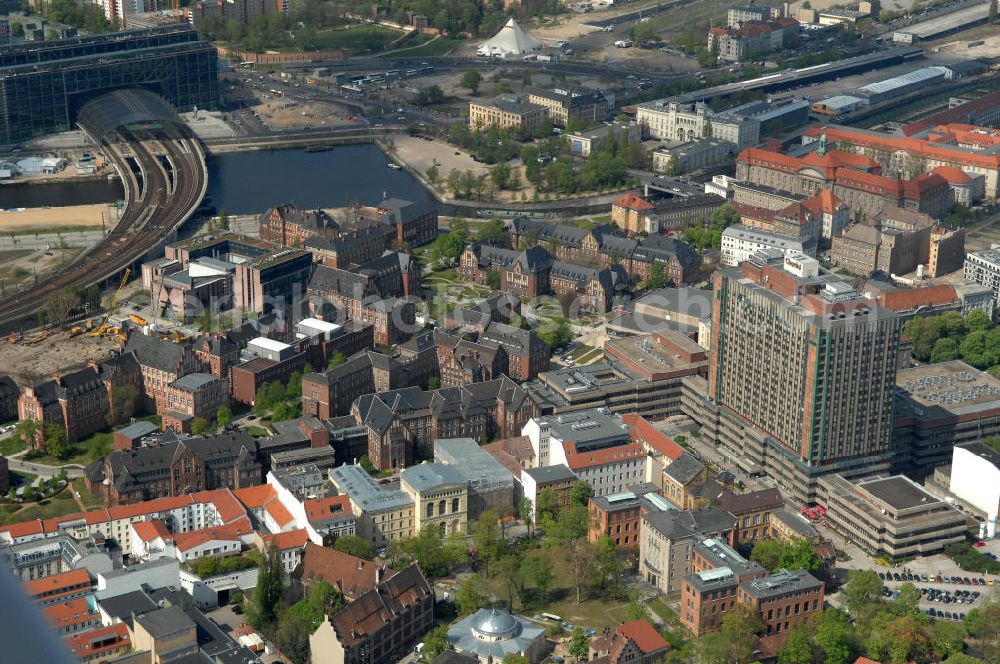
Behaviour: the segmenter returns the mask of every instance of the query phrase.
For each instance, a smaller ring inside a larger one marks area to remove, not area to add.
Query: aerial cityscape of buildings
[[[770,4],[562,2],[556,9],[511,3],[354,5],[200,1],[181,5],[88,0],[66,9],[47,3],[0,7],[0,235],[0,585],[9,601],[0,660],[140,664],[546,664],[941,663],[993,662],[1000,651],[1000,537],[1000,103],[995,6],[882,7],[870,1],[835,8]],[[262,159],[244,172],[222,163],[252,152]]]

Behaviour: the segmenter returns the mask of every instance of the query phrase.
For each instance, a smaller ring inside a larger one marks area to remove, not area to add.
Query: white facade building
[[[994,243],[991,249],[970,253],[966,257],[964,267],[964,277],[966,281],[977,283],[991,289],[994,295],[995,305],[1000,305],[1000,244]]]
[[[996,536],[997,517],[1000,510],[1000,452],[982,443],[971,443],[954,447],[953,452],[949,491],[986,513],[985,531],[980,534],[992,538]]]
[[[808,253],[805,248],[803,239],[796,238],[760,230],[741,225],[733,225],[723,231],[721,239],[721,265],[726,266],[735,266],[747,260],[758,251],[765,249],[776,249],[784,252]]]

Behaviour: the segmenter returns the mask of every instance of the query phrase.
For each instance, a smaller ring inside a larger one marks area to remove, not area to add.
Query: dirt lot
[[[253,108],[273,129],[292,129],[322,126],[334,126],[348,124],[353,122],[346,119],[348,112],[334,104],[323,102],[300,103],[275,99],[271,99]]]
[[[9,294],[19,288],[27,288],[31,286],[35,275],[40,277],[49,274],[68,262],[73,260],[80,252],[81,248],[72,248],[62,249],[54,248],[49,251],[43,249],[35,250],[29,249],[25,250],[19,249],[0,251],[0,284],[2,288],[3,294]]]
[[[37,208],[29,208],[18,212],[0,211],[0,234],[19,233],[36,230],[40,232],[52,232],[57,230],[61,227],[95,227],[99,228],[106,222],[110,222],[111,218],[108,206],[102,204],[65,207]]]
[[[113,351],[119,348],[118,340],[102,338],[92,338],[83,334],[70,339],[67,332],[60,332],[35,345],[29,346],[11,344],[6,338],[0,339],[0,366],[20,384],[27,384],[49,376],[56,372],[62,372],[85,365],[88,359],[104,360]]]
[[[1000,56],[1000,29],[995,25],[981,25],[959,33],[953,34],[934,42],[928,42],[931,46],[939,48],[941,53],[953,54],[965,58],[975,57],[980,58],[992,58]],[[969,49],[968,42],[982,40],[986,42]]]

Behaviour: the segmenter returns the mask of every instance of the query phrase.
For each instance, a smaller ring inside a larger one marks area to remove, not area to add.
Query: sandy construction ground
[[[13,232],[17,233],[34,230],[51,232],[66,227],[100,227],[106,223],[110,225],[115,221],[113,210],[109,206],[100,204],[66,207],[28,208],[21,211],[0,211],[0,234]]]
[[[72,368],[83,366],[90,359],[102,360],[107,358],[113,350],[117,350],[120,344],[116,339],[103,337],[93,338],[83,334],[69,339],[67,332],[59,332],[32,346],[10,343],[6,337],[0,337],[0,366],[20,384],[29,384],[40,379],[50,377],[56,372],[63,373]]]
[[[345,109],[334,104],[323,102],[310,102],[306,103],[290,102],[282,100],[270,100],[254,108],[261,115],[272,128],[281,129],[295,129],[311,127],[333,126],[355,122],[346,118],[349,113]]]

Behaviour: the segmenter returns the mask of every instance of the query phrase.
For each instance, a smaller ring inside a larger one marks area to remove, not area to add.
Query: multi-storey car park
[[[216,49],[210,43],[202,41],[189,25],[171,25],[155,28],[42,42],[29,42],[0,49],[0,143],[12,144],[37,136],[71,129],[76,121],[79,109],[92,98],[115,89],[140,88],[156,93],[179,110],[217,107],[219,96]]]

